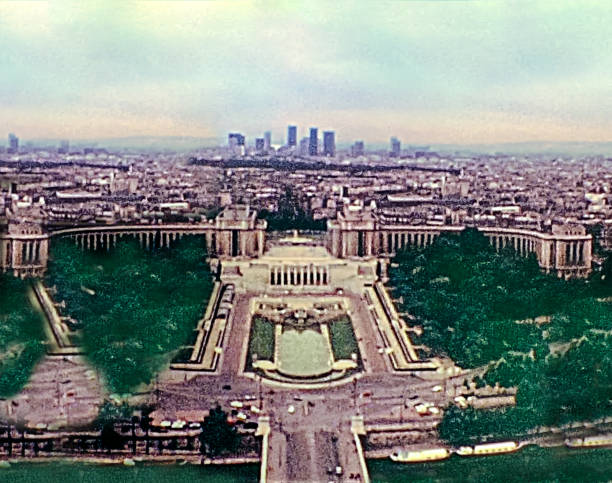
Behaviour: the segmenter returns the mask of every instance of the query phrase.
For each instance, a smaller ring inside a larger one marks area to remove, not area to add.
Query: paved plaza
[[[248,415],[253,422],[263,415],[270,419],[264,465],[267,481],[367,481],[368,477],[360,456],[369,437],[351,432],[353,417],[362,415],[364,431],[381,434],[391,428],[399,434],[412,435],[417,448],[439,445],[434,431],[442,414],[419,415],[414,407],[425,402],[444,408],[454,397],[459,380],[444,383],[444,377],[432,362],[420,360],[384,286],[378,282],[374,271],[364,269],[369,264],[344,260],[340,262],[316,247],[301,248],[293,246],[286,250],[288,268],[278,267],[283,259],[283,247],[272,247],[270,257],[262,256],[254,262],[232,260],[221,275],[221,283],[233,287],[236,293],[221,343],[221,353],[216,370],[208,373],[174,370],[160,379],[159,411],[171,419],[180,411],[200,411],[218,403],[227,408],[236,400],[255,405],[259,411]],[[247,367],[252,318],[257,307],[280,305],[290,312],[295,309],[305,311],[313,304],[335,299],[341,301],[351,324],[361,359],[361,367],[337,380],[302,379],[325,370],[333,363],[329,341],[318,328],[284,329],[277,323],[276,343],[280,342],[281,369],[288,378],[283,380],[269,379],[264,372]],[[303,284],[310,279],[301,277],[303,265],[318,273],[317,262],[324,263],[327,275],[317,285]],[[292,274],[278,286],[279,274]],[[274,275],[270,276],[266,261],[270,262]],[[443,383],[444,391],[433,389]],[[297,253],[305,258],[295,259]]]

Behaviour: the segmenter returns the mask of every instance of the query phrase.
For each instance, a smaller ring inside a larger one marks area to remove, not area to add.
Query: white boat
[[[390,455],[391,461],[406,463],[412,463],[441,460],[450,457],[450,452],[445,448],[432,448],[430,449],[426,449],[414,451],[405,451],[401,450]]]
[[[473,454],[474,452],[474,448],[470,446],[462,446],[455,452],[459,455],[462,456],[468,456]]]
[[[507,453],[517,451],[520,445],[513,441],[505,441],[507,442],[487,443],[474,446],[474,450],[472,454],[475,456]]]
[[[605,436],[592,436],[583,438],[569,439],[565,441],[566,446],[572,448],[597,447],[612,446],[612,436],[607,435]]]

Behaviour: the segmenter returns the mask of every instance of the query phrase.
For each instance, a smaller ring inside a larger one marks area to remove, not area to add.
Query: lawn
[[[351,321],[347,317],[345,317],[329,324],[329,328],[333,352],[335,360],[346,359],[351,359],[351,355],[354,353],[359,356],[359,350],[357,341],[353,329]]]
[[[275,337],[275,327],[272,322],[264,318],[255,316],[252,320],[250,334],[248,359],[247,362],[247,369],[252,369],[253,355],[256,354],[259,360],[268,360],[272,361],[274,357]]]

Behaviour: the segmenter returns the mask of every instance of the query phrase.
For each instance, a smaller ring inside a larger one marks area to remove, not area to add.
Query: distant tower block
[[[395,137],[392,137],[390,143],[391,141],[391,146],[390,157],[394,157],[399,158],[401,154],[401,144],[400,140]]]
[[[325,131],[323,140],[324,148],[324,155],[334,157],[336,152],[335,139],[335,135],[334,131]]]
[[[291,125],[292,126],[288,126],[288,130],[287,145],[291,147],[295,147],[297,144],[297,126]]]
[[[267,151],[269,151],[271,148],[271,133],[270,131],[266,131],[264,134],[264,144],[263,149]]]
[[[225,208],[216,218],[215,229],[215,243],[216,253],[219,258],[248,257],[257,257],[264,253],[265,233],[267,225],[266,220],[257,220],[257,212],[248,206],[237,205]]]
[[[311,156],[316,156],[318,153],[318,129],[316,128],[310,128],[309,142],[308,147],[308,154]]]

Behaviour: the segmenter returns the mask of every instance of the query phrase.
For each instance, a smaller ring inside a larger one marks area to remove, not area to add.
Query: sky
[[[298,136],[306,136],[308,127],[336,130],[337,141],[387,142],[392,135],[407,143],[452,143],[463,144],[535,141],[612,141],[612,1],[377,1],[207,1],[135,2],[125,1],[49,2],[0,0],[0,132],[14,132],[23,139],[86,139],[131,136],[177,136],[224,137],[228,131],[241,131],[250,138],[272,130],[274,143],[283,141],[288,123],[299,125]]]

